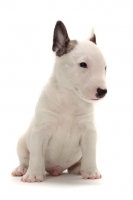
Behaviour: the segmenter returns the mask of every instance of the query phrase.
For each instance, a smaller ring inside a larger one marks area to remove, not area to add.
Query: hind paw
[[[11,174],[14,176],[22,176],[27,172],[28,166],[21,165],[19,166],[13,170]]]

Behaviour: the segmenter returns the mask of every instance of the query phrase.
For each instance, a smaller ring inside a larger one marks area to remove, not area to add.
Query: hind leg
[[[20,165],[12,171],[12,175],[15,176],[22,176],[26,173],[29,163],[29,152],[27,148],[25,137],[25,135],[23,135],[19,140],[17,146],[17,152],[19,159]]]
[[[81,171],[81,160],[79,160],[79,161],[70,167],[68,169],[68,173],[72,174],[76,174],[80,175],[81,174],[80,169]]]

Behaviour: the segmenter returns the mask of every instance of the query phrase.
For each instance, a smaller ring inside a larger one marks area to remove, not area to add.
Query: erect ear
[[[67,31],[65,26],[61,21],[57,21],[56,25],[55,26],[53,38],[53,45],[52,50],[56,52],[56,55],[60,56],[64,54],[68,45],[70,41],[70,39],[69,39]]]
[[[93,28],[90,35],[89,40],[94,43],[97,44],[96,41],[96,36],[94,32],[94,28]]]

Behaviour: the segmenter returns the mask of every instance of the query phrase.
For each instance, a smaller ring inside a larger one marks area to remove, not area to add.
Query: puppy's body
[[[55,29],[55,33],[53,49],[57,55],[52,75],[47,84],[44,88],[38,102],[35,110],[35,114],[27,131],[19,140],[17,150],[20,162],[20,166],[15,169],[12,174],[16,176],[23,174],[22,181],[27,182],[42,181],[46,171],[54,176],[61,174],[64,170],[68,169],[69,173],[82,174],[83,178],[91,178],[93,179],[101,177],[96,165],[96,132],[93,117],[93,103],[94,99],[98,99],[97,88],[101,88],[105,89],[105,61],[99,49],[91,41],[75,42],[70,42],[65,27],[61,22],[57,22]],[[83,65],[85,67],[80,67],[79,63]],[[83,63],[87,63],[87,69]]]

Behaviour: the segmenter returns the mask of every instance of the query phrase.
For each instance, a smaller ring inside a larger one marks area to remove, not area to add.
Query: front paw
[[[33,173],[29,171],[27,171],[27,172],[21,179],[21,181],[26,182],[32,183],[33,182],[42,182],[44,180],[44,176],[46,176],[42,173]]]
[[[102,175],[100,173],[97,168],[88,168],[87,170],[83,169],[82,171],[81,169],[81,174],[84,180],[85,179],[90,179],[95,180],[93,179],[98,179],[102,178]]]

